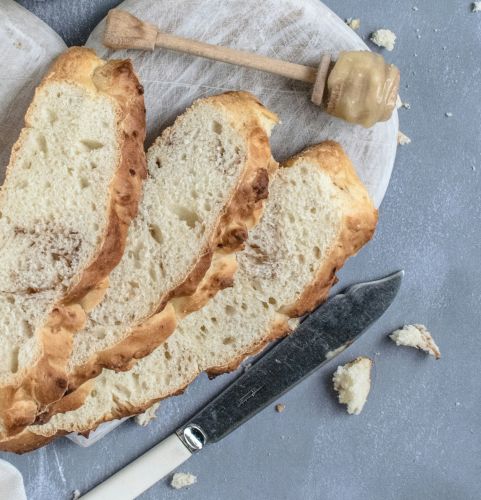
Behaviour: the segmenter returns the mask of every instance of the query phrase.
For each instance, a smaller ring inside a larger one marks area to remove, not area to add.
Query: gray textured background
[[[481,229],[480,225],[481,161],[481,14],[470,14],[470,1],[325,0],[342,17],[361,17],[363,38],[373,30],[384,26],[397,32],[399,42],[388,58],[402,69],[402,98],[411,104],[411,110],[400,110],[401,129],[413,139],[411,145],[400,148],[389,190],[380,210],[380,221],[375,239],[339,273],[342,285],[380,276],[403,267],[407,272],[399,297],[386,315],[338,361],[343,363],[360,354],[374,358],[372,392],[361,416],[348,416],[332,394],[329,380],[335,366],[327,366],[281,399],[287,409],[280,415],[270,407],[219,444],[208,448],[180,468],[198,475],[198,483],[187,490],[173,491],[164,480],[143,495],[141,499],[351,499],[424,499],[478,499],[481,470],[481,379],[480,375],[481,325]],[[82,450],[65,439],[23,457],[1,454],[22,470],[30,499],[67,499],[75,488],[85,491],[165,436],[228,381],[227,375],[210,382],[203,376],[182,396],[163,403],[158,420],[144,430],[128,422],[92,448]],[[24,0],[19,2],[50,24],[69,43],[83,44],[89,32],[116,0]],[[437,340],[444,357],[437,362],[413,350],[396,348],[385,335],[405,322],[425,322]]]

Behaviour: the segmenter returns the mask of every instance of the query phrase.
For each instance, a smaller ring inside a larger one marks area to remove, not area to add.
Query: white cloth
[[[5,500],[27,500],[22,475],[13,465],[6,461],[0,459],[0,499]]]

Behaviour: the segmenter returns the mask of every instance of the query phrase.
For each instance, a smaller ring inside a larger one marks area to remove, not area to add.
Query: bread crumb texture
[[[404,346],[413,347],[424,351],[437,359],[440,359],[441,354],[439,349],[429,332],[424,325],[416,324],[412,325],[406,325],[401,329],[394,331],[389,337],[395,342],[397,346]]]
[[[379,29],[372,33],[371,38],[370,38],[373,43],[378,46],[384,48],[389,51],[391,51],[395,48],[396,37],[395,33],[388,29]]]
[[[360,27],[360,23],[361,25],[360,19],[356,18],[347,18],[345,22],[350,28],[354,30],[358,30]]]
[[[283,404],[278,404],[275,406],[275,410],[279,413],[280,413],[284,412],[285,408],[285,405]]]
[[[170,484],[172,488],[177,489],[185,488],[194,484],[197,482],[197,478],[194,474],[180,472],[174,474]]]
[[[144,427],[146,426],[152,421],[156,418],[156,412],[158,408],[160,405],[160,403],[155,403],[149,408],[144,412],[140,414],[135,417],[135,423],[139,425]]]
[[[359,357],[343,366],[339,366],[333,376],[334,389],[338,392],[338,399],[340,403],[347,405],[347,413],[356,415],[360,414],[365,404],[370,391],[371,381],[370,376],[372,365],[372,361],[366,357]]]
[[[411,139],[406,135],[400,131],[399,130],[397,141],[399,145],[407,145],[411,143]]]

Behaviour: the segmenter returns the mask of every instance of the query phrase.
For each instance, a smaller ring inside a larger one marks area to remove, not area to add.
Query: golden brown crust
[[[129,223],[136,214],[141,192],[141,184],[146,175],[146,163],[143,145],[145,137],[145,109],[142,88],[129,61],[114,61],[106,62],[100,59],[89,49],[74,47],[65,52],[55,61],[47,75],[37,89],[37,93],[51,82],[69,82],[79,86],[90,92],[112,98],[116,111],[119,148],[119,163],[110,186],[110,199],[107,216],[108,224],[104,231],[102,241],[96,253],[63,298],[54,306],[38,336],[41,349],[40,357],[16,384],[0,388],[0,414],[3,418],[6,436],[15,434],[35,420],[37,413],[42,412],[47,405],[61,398],[68,388],[67,365],[71,351],[73,334],[84,326],[86,313],[98,303],[104,295],[107,284],[106,278],[119,261],[124,249]],[[12,160],[19,148],[18,142],[12,151]],[[28,125],[30,110],[25,117]]]
[[[262,106],[252,95],[245,92],[232,92],[204,99],[216,106],[225,107],[232,118],[232,124],[245,139],[248,148],[245,168],[241,177],[212,232],[208,246],[200,252],[200,257],[183,282],[173,290],[160,299],[156,315],[148,319],[126,334],[122,340],[110,348],[93,356],[85,363],[77,368],[69,375],[68,392],[75,391],[85,381],[98,375],[103,368],[121,371],[130,369],[136,360],[149,354],[164,341],[174,331],[176,322],[175,317],[181,318],[187,314],[200,308],[220,290],[232,285],[236,262],[231,254],[242,249],[249,229],[258,222],[268,193],[269,176],[274,173],[278,165],[271,156],[269,140],[261,120],[268,120],[270,126],[277,122],[277,117]],[[52,416],[57,412],[54,404],[47,414]],[[165,314],[170,301],[174,307]]]

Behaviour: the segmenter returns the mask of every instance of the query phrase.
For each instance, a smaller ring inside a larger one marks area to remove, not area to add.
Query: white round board
[[[102,40],[105,24],[105,19],[93,31],[86,44],[104,58],[131,58],[144,86],[148,119],[148,143],[152,142],[162,129],[197,98],[230,90],[246,90],[252,92],[269,108],[279,115],[282,123],[274,129],[271,142],[274,157],[281,161],[309,145],[328,139],[338,141],[347,152],[377,206],[381,203],[387,187],[394,162],[397,145],[398,118],[396,111],[390,120],[368,129],[341,121],[328,115],[310,102],[311,87],[305,84],[262,72],[159,49],[152,52],[142,51],[113,51],[103,46]],[[158,26],[163,31],[211,43],[245,50],[302,64],[317,66],[322,52],[336,55],[343,50],[367,50],[365,43],[338,17],[318,0],[160,0],[156,1],[126,0],[118,7]]]
[[[48,67],[56,56],[66,49],[66,45],[58,34],[37,17],[12,0],[0,0],[0,45],[2,52],[2,68],[6,69],[0,73],[0,155],[1,179],[3,179],[5,168],[8,163],[11,148],[16,140],[23,125],[25,112],[32,98],[35,89]]]

